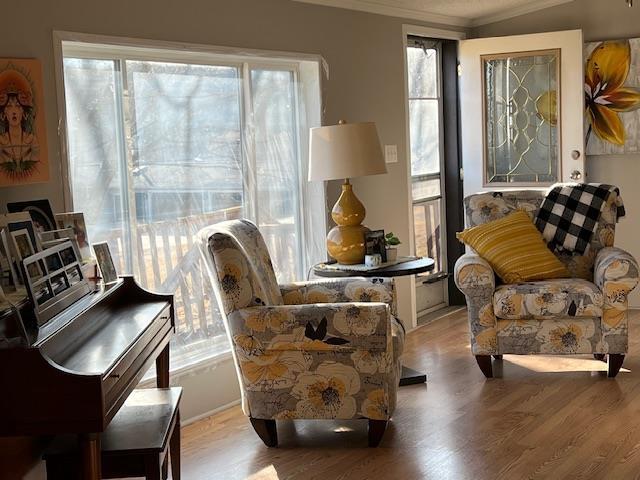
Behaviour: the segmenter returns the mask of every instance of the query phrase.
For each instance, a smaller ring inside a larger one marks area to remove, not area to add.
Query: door
[[[581,30],[467,40],[459,42],[462,159],[465,196],[479,191],[509,188],[545,187],[557,182],[585,181],[583,114],[584,105],[583,40]]]

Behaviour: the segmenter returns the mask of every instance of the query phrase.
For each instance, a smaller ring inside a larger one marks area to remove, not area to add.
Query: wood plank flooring
[[[183,480],[199,480],[370,479],[565,479],[617,479],[640,478],[640,311],[631,314],[631,350],[616,380],[606,378],[606,365],[588,356],[564,357],[542,356],[504,356],[503,362],[494,362],[494,374],[501,376],[486,381],[470,353],[465,310],[460,310],[411,332],[406,339],[405,364],[428,373],[428,384],[400,388],[397,410],[379,449],[366,448],[366,421],[333,422],[321,421],[279,422],[280,448],[270,450],[263,445],[238,407],[183,428]]]

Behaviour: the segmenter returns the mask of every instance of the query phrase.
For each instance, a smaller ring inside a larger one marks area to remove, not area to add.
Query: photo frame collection
[[[22,263],[23,267],[22,271],[26,286],[33,305],[38,326],[42,326],[46,322],[79,299],[92,291],[83,273],[80,259],[71,241],[68,240],[25,258]]]
[[[70,212],[54,214],[47,199],[22,202],[7,203],[8,214],[0,215],[0,288],[7,293],[25,289],[33,304],[38,326],[42,325],[55,315],[92,290],[86,277],[91,275],[82,266],[92,258],[83,212]],[[118,278],[108,246],[106,242],[95,245],[96,256],[100,259],[99,267],[105,284],[114,283]]]

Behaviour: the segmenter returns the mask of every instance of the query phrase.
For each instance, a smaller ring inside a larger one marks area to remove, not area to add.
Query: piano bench
[[[143,477],[149,480],[168,479],[168,467],[167,458],[170,458],[172,479],[180,480],[180,428],[179,405],[182,392],[182,387],[138,389],[133,391],[101,436],[101,461],[102,479],[115,478]],[[48,480],[81,480],[81,468],[77,437],[73,435],[56,436],[56,438],[44,453]]]

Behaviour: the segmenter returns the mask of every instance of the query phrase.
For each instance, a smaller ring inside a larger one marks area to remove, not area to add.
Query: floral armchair
[[[504,354],[591,354],[603,361],[608,355],[608,377],[616,377],[628,348],[627,294],[638,284],[639,265],[628,252],[613,246],[617,211],[614,198],[610,198],[603,211],[596,230],[584,255],[573,255],[559,251],[553,252],[567,267],[573,278],[501,285],[489,264],[475,253],[466,253],[457,260],[454,272],[456,284],[466,297],[471,338],[471,348],[479,366],[487,378],[492,377],[491,356],[498,359]],[[465,197],[466,225],[470,227],[500,218],[516,209],[523,209],[534,217],[545,196],[545,191],[522,191],[488,192]]]
[[[344,278],[337,280],[302,282],[278,285],[267,247],[257,227],[247,220],[233,220],[207,227],[198,234],[230,342],[242,394],[242,407],[257,433],[267,446],[277,446],[276,420],[303,419],[369,419],[369,446],[377,446],[395,407],[401,369],[400,356],[403,348],[404,332],[395,318],[395,292],[393,282],[385,279]]]

